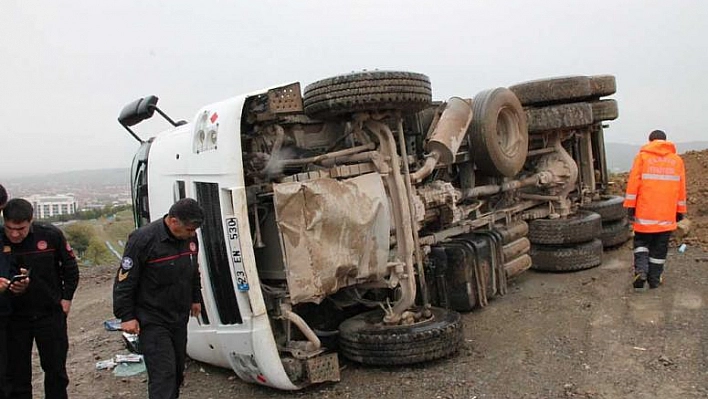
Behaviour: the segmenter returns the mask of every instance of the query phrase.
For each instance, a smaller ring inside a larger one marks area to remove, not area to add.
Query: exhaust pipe
[[[411,175],[411,182],[418,183],[431,174],[438,162],[445,164],[451,164],[455,159],[456,154],[464,140],[470,123],[473,117],[472,108],[469,101],[464,100],[458,97],[452,97],[448,101],[446,106],[432,134],[431,138],[426,144],[425,149],[428,153],[424,166]]]

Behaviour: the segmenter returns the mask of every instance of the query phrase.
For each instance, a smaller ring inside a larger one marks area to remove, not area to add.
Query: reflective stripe
[[[647,247],[638,247],[634,249],[634,253],[636,253],[649,252],[649,248]]]
[[[635,223],[642,225],[655,225],[664,226],[671,225],[675,223],[674,221],[662,221],[658,220],[640,219],[635,219]]]
[[[630,200],[636,200],[637,196],[636,194],[626,194],[625,199]]]
[[[666,260],[667,259],[662,259],[654,258],[650,257],[649,260],[650,263],[659,264],[665,264]]]
[[[680,176],[676,175],[669,175],[655,174],[645,173],[641,175],[641,176],[643,180],[653,180],[674,181],[680,181]]]
[[[678,201],[677,204],[679,206],[684,206],[686,205],[686,201],[685,200],[683,201]]]

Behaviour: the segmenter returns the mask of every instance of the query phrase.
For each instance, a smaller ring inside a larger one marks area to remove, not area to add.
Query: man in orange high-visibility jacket
[[[649,136],[650,142],[642,147],[635,159],[629,177],[624,204],[632,221],[635,233],[634,242],[634,288],[642,289],[648,280],[650,288],[657,288],[661,282],[668,249],[668,242],[672,231],[676,230],[678,221],[682,220],[686,211],[686,194],[685,171],[683,160],[676,153],[675,145],[666,139],[666,134],[660,130],[654,130]]]

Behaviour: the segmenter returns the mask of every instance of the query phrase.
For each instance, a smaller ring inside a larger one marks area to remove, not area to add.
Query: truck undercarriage
[[[274,383],[263,377],[265,365],[256,352],[229,353],[229,365],[244,379],[289,390],[339,377],[336,351],[352,361],[377,365],[399,365],[424,362],[455,354],[462,340],[462,324],[457,311],[469,311],[506,292],[508,281],[531,267],[544,270],[573,270],[596,266],[601,262],[603,227],[612,225],[611,244],[625,239],[627,227],[614,216],[601,217],[590,209],[617,212],[617,200],[603,195],[608,183],[603,140],[603,122],[617,118],[616,102],[600,98],[615,93],[614,77],[603,75],[548,79],[484,91],[471,98],[454,98],[434,103],[429,78],[418,73],[374,71],[337,76],[308,85],[302,94],[299,82],[244,97],[242,109],[224,128],[225,111],[207,107],[198,113],[193,124],[184,125],[193,160],[181,172],[139,175],[162,161],[149,155],[161,141],[144,143],[134,163],[132,180],[137,222],[156,214],[147,182],[176,175],[196,188],[182,188],[182,195],[195,196],[215,216],[214,227],[202,227],[201,242],[223,233],[218,243],[231,259],[209,258],[201,260],[205,289],[205,308],[243,307],[239,293],[247,292],[252,309],[263,307],[283,371],[292,385]],[[237,179],[204,178],[197,166],[200,155],[219,152],[241,161],[239,169],[219,172]],[[152,115],[156,100],[130,104],[118,118],[126,128]],[[220,191],[209,197],[200,190],[199,179],[210,180],[229,192],[234,213],[225,212]],[[246,323],[247,313],[226,322],[221,311],[212,322],[227,327]],[[190,324],[190,340],[205,332],[201,325]],[[254,270],[237,266],[251,251]],[[222,143],[235,132],[238,152]],[[238,181],[242,195],[229,182]]]

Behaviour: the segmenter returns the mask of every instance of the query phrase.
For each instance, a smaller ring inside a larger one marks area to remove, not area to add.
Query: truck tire
[[[627,212],[623,205],[625,199],[621,196],[603,195],[599,201],[595,201],[582,205],[579,209],[597,213],[599,214],[603,223],[605,222],[614,221],[626,217]]]
[[[599,97],[608,96],[616,93],[616,78],[612,75],[596,75],[590,77],[590,82],[592,94],[595,97]]]
[[[411,325],[386,326],[382,322],[384,315],[382,310],[366,312],[348,319],[341,323],[339,329],[340,333],[339,346],[342,355],[351,360],[359,363],[371,365],[403,365],[412,364],[444,358],[456,353],[460,348],[463,337],[461,319],[459,313],[445,309],[433,307],[430,319]]]
[[[525,162],[528,151],[528,135],[526,118],[522,107],[515,95],[509,90],[505,88],[496,88],[479,93],[473,98],[473,118],[468,134],[474,153],[474,160],[477,167],[482,173],[490,176],[511,177],[517,174],[522,168]]]
[[[398,110],[406,112],[416,112],[428,106],[432,101],[431,85],[428,77],[422,74],[409,72],[387,71],[362,71],[321,80],[310,84],[305,88],[303,98],[304,112],[309,116],[316,119],[336,119],[342,115],[356,112],[376,110]]]
[[[532,246],[530,253],[532,260],[532,264],[531,269],[543,271],[575,271],[587,269],[598,266],[602,263],[603,245],[600,239],[593,239],[593,240],[573,246],[539,245]]]
[[[529,81],[508,87],[519,99],[523,106],[531,105],[538,106],[580,101],[593,97],[593,87],[591,80],[588,76],[572,76],[568,77],[562,77]]]
[[[590,103],[581,102],[577,103],[544,106],[536,108],[532,107],[526,109],[526,114],[528,122],[528,129],[529,133],[534,133],[562,129],[566,129],[580,127],[593,124],[593,111]]]
[[[529,223],[529,229],[528,238],[532,244],[563,245],[586,242],[599,237],[602,229],[601,218],[599,214],[592,212],[580,210],[576,214],[570,215],[565,218],[547,219],[538,219],[534,220]]]
[[[612,99],[603,100],[591,101],[590,103],[592,110],[592,114],[593,122],[599,122],[609,120],[613,120],[618,118],[618,109],[617,102]]]
[[[631,235],[630,227],[626,217],[621,219],[603,223],[601,236],[600,237],[604,248],[614,248],[619,246],[628,241]]]

